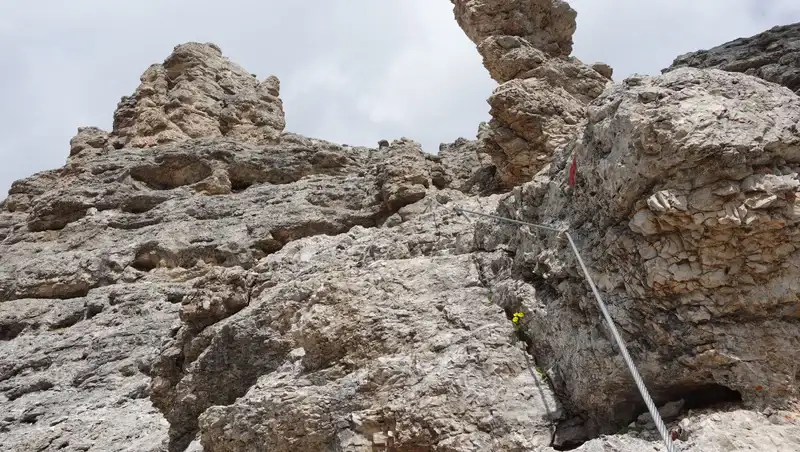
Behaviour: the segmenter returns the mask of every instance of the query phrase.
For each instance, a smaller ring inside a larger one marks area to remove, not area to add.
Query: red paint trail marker
[[[577,165],[576,156],[573,156],[573,158],[571,166],[569,172],[568,186],[573,187],[576,185],[576,177]]]

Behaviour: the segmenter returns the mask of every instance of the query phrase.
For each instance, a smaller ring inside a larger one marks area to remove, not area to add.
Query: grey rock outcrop
[[[445,145],[441,156],[424,155],[418,143],[405,139],[382,143],[381,149],[353,148],[282,132],[269,141],[249,127],[220,136],[225,110],[206,109],[206,124],[183,136],[172,127],[149,128],[150,119],[166,112],[158,100],[187,89],[213,104],[226,77],[232,77],[231,96],[259,88],[253,77],[224,60],[214,45],[180,45],[164,64],[149,68],[134,96],[120,104],[111,134],[93,127],[82,128],[72,141],[68,165],[14,183],[0,213],[0,400],[5,414],[0,425],[1,450],[181,450],[198,434],[207,450],[271,444],[275,451],[335,444],[352,451],[387,445],[451,444],[455,447],[514,448],[548,444],[561,408],[541,377],[530,370],[502,310],[488,302],[483,263],[473,254],[472,224],[445,205],[492,211],[499,197],[471,198],[465,193],[491,189],[493,172],[473,171],[484,165],[470,140]],[[251,402],[273,397],[296,399],[308,393],[307,401],[258,411],[270,429],[261,431],[239,421],[238,414],[252,411]],[[316,414],[322,416],[308,435],[293,430]],[[196,111],[186,105],[179,108],[187,122]],[[282,387],[283,378],[297,379],[292,387]],[[315,381],[314,392],[304,381]]]
[[[455,18],[470,40],[478,44],[489,38],[503,36],[516,37],[553,57],[567,57],[572,53],[572,36],[576,29],[575,21],[577,14],[566,1],[560,0],[450,0],[454,5]]]
[[[406,221],[387,230],[356,227],[346,234],[315,237],[292,242],[256,266],[250,306],[199,331],[186,327],[178,333],[176,342],[155,367],[154,396],[167,395],[173,427],[183,420],[197,422],[206,450],[325,450],[329,448],[349,451],[450,449],[455,450],[514,450],[549,445],[554,421],[561,414],[556,401],[540,376],[528,368],[523,351],[513,345],[512,329],[502,310],[489,303],[481,261],[468,253],[472,243],[468,228],[433,198],[403,214]],[[439,220],[438,235],[414,233]],[[483,210],[492,206],[464,200],[467,207]],[[227,363],[241,355],[253,358],[239,361],[234,372]],[[160,391],[175,383],[175,390]],[[439,196],[452,196],[456,193],[441,192]],[[175,363],[184,362],[183,373]],[[203,304],[202,297],[192,303]]]
[[[429,404],[441,404],[436,398],[472,384],[480,397],[484,389],[507,383],[511,389],[506,395],[453,407],[446,403],[436,417],[397,420],[412,423],[424,436],[447,411],[456,423],[465,409],[474,410],[474,421],[509,422],[507,442],[531,441],[547,445],[556,405],[551,392],[524,365],[524,353],[513,345],[503,312],[489,304],[474,259],[467,254],[472,245],[470,224],[440,205],[461,200],[473,208],[492,209],[434,181],[447,170],[424,156],[416,142],[397,140],[383,150],[355,148],[284,134],[279,145],[254,146],[223,138],[198,139],[154,147],[146,153],[117,151],[86,155],[61,169],[15,183],[2,215],[8,224],[0,250],[0,339],[4,417],[0,441],[15,451],[41,450],[41,443],[114,450],[120,437],[136,429],[137,450],[155,449],[167,438],[166,423],[148,403],[148,394],[167,415],[175,445],[194,434],[198,416],[212,405],[224,405],[245,394],[256,381],[298,361],[297,353],[305,353],[306,378],[322,378],[363,341],[365,356],[353,357],[352,370],[385,359],[392,367],[369,370],[379,385],[395,371],[407,378],[408,392],[429,395]],[[312,309],[328,309],[300,297],[326,279],[332,284],[352,280],[353,290],[346,312],[355,313],[384,298],[386,311],[366,309],[365,316],[348,316],[322,329],[312,317],[295,326],[292,317]],[[379,441],[369,406],[389,417],[376,396],[365,399],[339,408],[341,416],[362,413],[366,427],[353,427],[355,437],[340,441]],[[286,317],[290,331],[264,331],[262,314]],[[403,354],[433,346],[406,375]],[[446,376],[484,372],[450,389],[440,386]],[[466,309],[451,297],[468,298],[471,321],[459,315],[447,322],[449,309]],[[550,409],[527,411],[538,384]],[[463,361],[467,348],[483,351],[491,365]],[[347,372],[330,376],[331,391],[345,390]],[[493,408],[502,405],[525,415],[524,421],[505,413],[490,416]],[[441,351],[453,346],[453,365],[436,362]],[[490,436],[473,429],[468,438],[491,446]],[[407,283],[394,272],[420,272],[417,282]],[[161,342],[177,334],[176,339],[152,362]],[[175,352],[182,361],[173,377],[168,365]],[[434,368],[443,374],[418,383],[417,378]],[[430,285],[441,286],[441,296],[422,296]],[[395,329],[403,327],[410,336],[395,344]],[[517,369],[498,376],[492,370],[497,364]],[[396,262],[378,273],[364,266]],[[391,233],[375,227],[384,222],[395,225]],[[474,331],[488,321],[502,327]],[[432,442],[443,441],[443,433],[427,438]],[[64,425],[42,434],[45,425]],[[295,248],[280,252],[288,244],[298,242]],[[400,298],[404,284],[412,291]],[[66,423],[62,418],[66,408],[71,414]],[[278,441],[279,436],[266,436],[264,441]],[[513,439],[523,430],[527,439]],[[397,310],[394,324],[387,315]],[[382,397],[394,394],[387,386]],[[150,374],[157,377],[150,390]]]
[[[781,452],[790,452],[796,450],[800,441],[800,424],[797,411],[777,411],[769,410],[763,414],[752,411],[733,408],[720,410],[701,410],[697,412],[690,412],[676,425],[669,432],[674,435],[676,447],[682,451],[716,451],[727,450],[734,451],[759,450]],[[580,452],[635,452],[664,450],[663,444],[654,429],[644,429],[633,425],[625,435],[612,435],[589,441],[574,450]],[[555,449],[541,448],[536,452],[553,452]]]
[[[412,139],[381,140],[376,148],[346,146],[285,132],[277,78],[260,81],[229,61],[211,44],[184,43],[162,64],[148,69],[134,95],[119,103],[112,132],[84,126],[72,140],[67,165],[14,183],[0,212],[0,452],[59,451],[237,452],[244,451],[448,452],[577,450],[582,452],[659,450],[661,442],[562,236],[457,213],[456,208],[570,228],[680,450],[799,450],[798,367],[800,348],[800,233],[800,98],[785,87],[747,75],[713,69],[678,68],[656,77],[632,77],[613,85],[608,65],[585,65],[570,57],[576,14],[563,0],[456,0],[456,17],[500,85],[490,99],[494,121],[480,127],[478,140],[459,139],[426,156]],[[577,186],[566,184],[573,155],[578,159]]]
[[[666,72],[680,67],[713,68],[734,72],[740,72],[785,86],[800,95],[800,23],[787,25],[777,26],[769,30],[750,37],[740,38],[713,48],[689,53],[677,57],[669,68],[662,70]]]
[[[741,398],[748,407],[785,406],[798,398],[796,379],[800,332],[796,298],[799,269],[797,236],[800,158],[800,99],[786,88],[738,73],[682,68],[657,77],[632,77],[608,90],[592,104],[585,132],[532,181],[515,189],[512,196],[501,202],[500,212],[514,218],[571,229],[632,350],[640,370],[657,400],[664,402],[700,391],[719,391],[721,398]],[[537,362],[552,370],[551,379],[569,411],[585,413],[589,431],[613,431],[642,409],[637,390],[597,314],[595,303],[562,237],[524,228],[484,226],[477,236],[487,250],[506,249],[515,255],[510,277],[493,284],[494,296],[509,309],[535,313],[524,324]],[[567,186],[568,156],[577,154],[579,180],[575,189]]]
[[[556,150],[566,145],[585,123],[586,105],[599,95],[610,81],[611,68],[603,64],[589,66],[570,56],[576,13],[567,3],[561,0],[451,0],[454,4],[454,14],[459,25],[476,45],[492,78],[500,83],[488,100],[492,118],[481,137],[482,151],[491,156],[502,185],[508,188],[531,180],[535,173],[547,164]]]
[[[491,158],[481,151],[482,147],[480,140],[468,140],[460,138],[452,143],[444,143],[440,145],[438,156],[441,160],[441,164],[444,171],[444,177],[453,189],[476,195],[486,195],[502,191],[501,183],[496,174],[496,168],[491,162]]]
[[[95,127],[82,127],[72,140],[70,154],[76,156],[89,150],[101,153],[104,149],[143,148],[197,138],[226,137],[245,143],[257,144],[275,142],[285,127],[283,107],[279,97],[280,81],[273,75],[260,82],[253,75],[223,56],[220,49],[215,44],[190,42],[175,47],[173,52],[163,63],[150,66],[141,77],[141,83],[133,95],[122,98],[114,115],[113,129],[109,134]]]

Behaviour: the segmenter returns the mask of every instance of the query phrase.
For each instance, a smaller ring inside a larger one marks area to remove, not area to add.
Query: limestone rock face
[[[528,368],[524,352],[511,343],[511,326],[502,311],[490,303],[483,282],[483,261],[463,252],[471,250],[471,238],[465,225],[431,198],[414,207],[418,214],[404,213],[405,222],[387,230],[358,228],[334,237],[322,236],[293,242],[254,266],[255,277],[248,307],[201,330],[184,327],[154,369],[154,402],[171,407],[167,414],[177,435],[181,428],[192,434],[198,427],[205,450],[359,450],[514,450],[549,445],[554,420],[562,414],[540,376]],[[419,235],[436,217],[442,229]],[[465,206],[481,210],[491,206],[469,202]],[[201,296],[191,303],[206,304]],[[239,364],[231,370],[231,359]]]
[[[179,289],[173,282],[153,278],[146,284],[117,284],[96,289],[85,295],[68,298],[21,298],[10,300],[5,296],[0,303],[0,404],[4,412],[0,420],[0,450],[7,452],[23,452],[45,450],[129,450],[156,451],[166,435],[168,425],[149,401],[149,368],[151,357],[177,317],[177,306],[169,301]],[[54,252],[47,257],[63,266],[70,266],[75,273],[87,259],[73,252],[62,256]],[[0,276],[4,282],[13,277],[4,264]],[[52,267],[44,267],[41,273],[51,271]],[[60,275],[50,272],[54,279]]]
[[[669,68],[663,70],[666,72],[681,67],[714,68],[734,72],[741,72],[786,86],[797,94],[800,94],[800,23],[778,26],[754,36],[734,40],[711,49],[688,53],[677,57]]]
[[[797,298],[800,269],[800,236],[797,232],[800,191],[800,99],[788,89],[749,76],[721,71],[681,68],[657,77],[632,77],[608,90],[591,105],[587,127],[581,138],[555,158],[551,164],[501,203],[501,213],[528,221],[570,227],[655,399],[664,402],[698,391],[720,391],[720,397],[741,397],[748,406],[785,405],[798,397],[797,363],[800,346],[800,307]],[[637,391],[615,346],[610,343],[592,297],[562,236],[508,225],[503,234],[487,223],[477,236],[486,250],[507,249],[516,255],[508,277],[495,283],[492,290],[508,309],[537,313],[525,324],[537,362],[548,369],[564,404],[573,412],[584,412],[590,430],[612,431],[642,408]],[[573,189],[566,185],[569,155],[577,155],[579,184]]]
[[[100,150],[101,151],[107,143],[109,138],[108,133],[99,128],[91,126],[92,127],[80,127],[76,136],[73,137],[70,142],[70,156],[76,155],[88,149]]]
[[[465,193],[486,195],[500,191],[499,182],[496,173],[496,169],[491,163],[490,157],[481,151],[481,142],[477,140],[468,140],[460,138],[452,143],[445,143],[440,146],[438,155],[441,159],[444,175],[451,187]]]
[[[471,40],[477,44],[488,38],[502,36],[520,37],[527,43],[553,57],[568,57],[572,51],[572,36],[576,29],[576,12],[564,0],[450,0],[454,5],[454,11],[457,22]]]
[[[488,101],[492,118],[482,138],[482,151],[491,156],[502,185],[507,188],[531,180],[534,174],[547,163],[558,148],[564,146],[580,131],[586,117],[586,105],[599,95],[610,81],[611,69],[606,65],[589,66],[570,56],[576,13],[567,3],[561,0],[451,0],[454,4],[454,12],[456,19],[469,38],[475,43],[492,78],[502,84],[492,93]]]
[[[457,140],[439,156],[424,155],[419,144],[405,138],[385,143],[378,149],[344,146],[283,132],[274,143],[251,139],[250,132],[148,141],[148,152],[130,152],[149,135],[132,132],[128,135],[87,127],[71,141],[73,157],[62,169],[43,172],[14,183],[0,213],[0,338],[0,450],[20,452],[48,450],[182,450],[197,437],[192,447],[211,450],[318,450],[339,445],[346,450],[366,450],[394,443],[399,447],[517,448],[549,445],[555,421],[564,414],[542,377],[531,371],[504,312],[488,300],[485,282],[495,255],[473,256],[472,224],[451,209],[455,204],[486,212],[494,210],[499,197],[468,197],[466,193],[489,187],[492,174],[473,175],[482,162],[470,141]],[[165,67],[181,64],[202,68],[215,64],[216,49],[179,46]],[[263,429],[239,420],[242,413],[252,413]],[[110,149],[107,141],[131,138],[121,150]],[[286,388],[283,378],[296,381]]]
[[[259,144],[273,142],[279,137],[285,126],[284,111],[279,96],[280,82],[274,75],[260,82],[251,74],[238,65],[229,61],[216,45],[191,42],[174,47],[174,52],[161,63],[150,66],[141,77],[141,83],[132,96],[123,97],[114,114],[113,129],[104,140],[105,132],[95,128],[81,128],[71,143],[71,155],[77,155],[88,149],[120,148],[143,148],[195,138],[227,137],[243,143]]]
[[[136,450],[156,450],[168,438],[166,422],[148,402],[148,394],[171,424],[173,450],[197,432],[198,416],[211,406],[232,403],[261,378],[299,377],[297,390],[280,389],[282,396],[300,397],[303,378],[329,382],[315,397],[342,397],[355,381],[365,385],[363,397],[335,407],[341,419],[355,419],[351,436],[320,424],[316,439],[307,437],[309,447],[336,441],[379,443],[377,428],[393,419],[418,433],[385,441],[440,443],[450,436],[434,433],[447,415],[465,429],[461,442],[477,441],[491,448],[494,440],[476,425],[503,422],[508,433],[496,444],[547,444],[559,411],[551,392],[525,366],[524,352],[515,347],[503,312],[489,303],[478,264],[468,253],[472,246],[471,224],[443,205],[456,203],[491,211],[494,201],[476,201],[447,186],[464,183],[464,175],[425,156],[416,142],[398,139],[382,149],[352,148],[284,133],[280,144],[258,146],[224,138],[202,138],[153,147],[150,151],[90,153],[62,168],[15,183],[3,208],[4,236],[0,249],[0,402],[7,414],[0,425],[0,443],[16,451],[41,450],[42,441],[117,451],[120,436],[135,431]],[[249,439],[292,449],[289,418],[321,409],[309,401],[273,418],[273,429]],[[211,433],[230,420],[219,411],[208,414],[208,444],[236,442],[236,423],[228,436]],[[397,398],[402,381],[404,397],[420,396],[419,403],[442,408],[423,417]],[[472,395],[459,404],[443,403],[443,395],[465,390]],[[533,411],[527,397],[539,397],[537,385],[546,396]],[[45,435],[32,434],[47,425],[59,426]],[[448,379],[471,375],[451,388]],[[510,388],[504,395],[489,389],[498,386]],[[483,354],[480,362],[466,351]]]
[[[720,411],[701,410],[686,416],[669,431],[677,439],[674,443],[679,450],[684,451],[703,450],[701,451],[728,450],[740,451],[749,450],[766,450],[788,452],[795,450],[800,442],[800,425],[797,412],[777,411],[770,410],[765,414],[733,408],[727,408]],[[580,452],[633,452],[665,450],[663,443],[655,430],[633,426],[626,435],[613,435],[589,441],[574,450]],[[555,449],[543,448],[536,452],[553,452]]]
[[[680,450],[800,450],[799,363],[800,359],[800,98],[786,87],[748,75],[714,69],[677,68],[657,77],[633,77],[613,85],[611,68],[601,63],[588,66],[569,56],[576,15],[563,1],[454,0],[457,20],[477,46],[491,75],[501,84],[489,99],[494,120],[479,127],[478,139],[442,144],[439,155],[426,155],[413,139],[381,140],[377,148],[351,147],[285,132],[276,78],[259,82],[209,44],[181,44],[164,63],[149,68],[135,94],[119,103],[112,132],[85,126],[71,141],[67,165],[13,183],[0,215],[0,452],[66,451],[225,452],[622,451],[660,450],[660,440],[562,234],[462,214],[460,209],[569,228]],[[577,160],[577,185],[567,184],[572,158]]]

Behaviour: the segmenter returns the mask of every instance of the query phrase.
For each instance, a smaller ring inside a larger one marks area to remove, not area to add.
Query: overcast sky
[[[288,131],[351,145],[374,145],[381,139],[412,138],[422,143],[426,151],[436,153],[440,142],[450,142],[461,136],[474,139],[479,122],[489,119],[486,99],[495,85],[482,66],[478,52],[454,22],[450,0],[138,0],[0,0],[0,55],[4,64],[0,76],[0,199],[4,198],[11,182],[39,171],[62,166],[69,152],[69,141],[79,126],[95,125],[110,131],[113,111],[121,96],[131,94],[139,83],[139,76],[151,63],[162,62],[176,44],[188,41],[215,42],[225,55],[262,79],[273,73],[280,78]],[[574,54],[586,62],[605,61],[615,69],[615,81],[633,73],[656,74],[680,54],[717,45],[734,38],[753,35],[773,26],[800,21],[800,0],[571,0],[579,19]]]

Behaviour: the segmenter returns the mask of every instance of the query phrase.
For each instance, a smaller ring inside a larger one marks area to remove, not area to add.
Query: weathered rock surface
[[[259,144],[273,142],[278,139],[285,126],[284,111],[279,96],[280,82],[274,75],[259,82],[254,75],[224,57],[217,45],[191,42],[176,46],[172,54],[161,64],[153,64],[141,77],[141,84],[133,95],[122,98],[114,115],[113,130],[107,133],[95,127],[81,127],[71,142],[70,154],[76,156],[88,150],[102,151],[106,149],[144,148],[196,138],[226,137],[244,143]]]
[[[658,435],[561,235],[456,214],[455,207],[570,228],[680,450],[799,450],[798,365],[800,346],[800,233],[800,98],[784,87],[743,74],[681,67],[657,77],[633,77],[610,87],[611,68],[600,63],[589,66],[569,57],[575,14],[562,0],[454,0],[457,21],[477,45],[492,76],[501,83],[490,99],[494,121],[479,128],[479,138],[442,145],[439,156],[425,155],[413,140],[382,141],[376,149],[344,146],[284,132],[277,78],[259,82],[209,44],[181,44],[163,64],[150,67],[135,94],[119,103],[112,132],[86,126],[72,139],[67,165],[14,183],[0,211],[0,451],[398,451],[661,451]],[[577,186],[566,185],[572,155],[578,158]],[[516,328],[509,319],[519,310],[526,314]]]
[[[0,405],[4,414],[0,418],[0,450],[7,452],[46,451],[62,450],[156,451],[166,436],[168,424],[149,401],[149,367],[152,362],[152,355],[177,319],[178,306],[171,300],[181,291],[180,284],[152,278],[140,284],[122,282],[95,290],[83,297],[67,299],[38,299],[26,298],[0,302]],[[61,264],[77,267],[79,260],[67,258]]]
[[[785,406],[798,396],[797,364],[800,347],[800,305],[797,298],[800,266],[797,203],[800,198],[800,132],[800,99],[786,88],[748,76],[720,71],[682,68],[657,77],[632,77],[606,91],[590,108],[589,123],[581,139],[555,157],[551,165],[501,203],[500,213],[528,221],[569,227],[578,242],[654,397],[661,403],[688,395],[711,394],[723,401],[741,397],[747,406]],[[525,330],[531,338],[532,352],[542,367],[552,369],[551,379],[568,410],[584,413],[589,431],[613,431],[642,411],[639,395],[615,346],[610,343],[590,293],[562,236],[529,229],[486,225],[477,236],[487,250],[506,249],[514,253],[513,276],[493,284],[493,293],[509,309],[535,313],[526,318]],[[578,155],[578,184],[574,190],[567,186],[568,155]]]
[[[472,244],[470,223],[441,205],[461,200],[475,208],[489,208],[459,192],[482,190],[493,174],[474,177],[471,166],[480,166],[479,156],[465,139],[448,146],[442,157],[425,155],[418,144],[405,138],[388,143],[380,149],[353,148],[281,132],[282,123],[231,122],[235,112],[219,105],[243,105],[260,95],[246,110],[254,115],[278,108],[277,79],[258,84],[252,76],[226,60],[214,45],[181,44],[163,64],[149,68],[134,96],[120,104],[111,134],[94,127],[83,127],[72,141],[68,165],[14,183],[0,213],[0,401],[4,414],[0,422],[0,449],[18,452],[38,450],[160,450],[168,446],[171,431],[173,450],[196,431],[197,417],[212,404],[232,403],[262,376],[297,361],[297,349],[337,365],[342,357],[328,356],[301,334],[339,334],[296,327],[279,340],[252,345],[266,355],[255,361],[244,343],[223,341],[230,328],[218,323],[228,317],[246,327],[240,333],[257,338],[266,319],[235,313],[263,301],[289,320],[297,303],[280,308],[275,294],[317,284],[328,271],[328,279],[359,272],[369,278],[371,272],[360,268],[388,253],[401,266],[425,271],[406,301],[419,303],[418,312],[398,313],[397,322],[411,320],[420,323],[420,339],[412,327],[406,347],[429,347],[435,335],[438,344],[420,362],[448,376],[469,369],[484,372],[463,384],[475,384],[482,401],[464,401],[480,420],[497,405],[509,410],[483,421],[507,423],[508,435],[500,442],[547,444],[558,409],[551,393],[524,365],[524,353],[514,346],[509,330],[482,329],[474,339],[457,324],[452,328],[426,315],[443,316],[429,298],[414,299],[428,284],[451,284],[451,291],[441,287],[439,309],[457,293],[474,301],[472,329],[488,317],[503,324],[504,314],[486,302],[486,290],[477,278],[477,263],[467,254]],[[327,253],[338,257],[345,249],[344,262],[316,262],[305,251],[299,262],[314,264],[308,269],[293,264],[298,256],[264,259],[303,237],[337,237]],[[464,360],[464,347],[488,347],[478,339],[488,334],[500,347],[483,352],[491,364],[515,367],[500,375],[490,365]],[[352,341],[369,338],[381,312],[372,312],[369,317],[334,327],[342,334],[351,329]],[[462,255],[444,268],[469,278],[425,280],[435,256]],[[165,384],[165,367],[177,342],[182,355],[177,389]],[[453,365],[436,362],[451,329],[462,342]],[[409,391],[429,395],[436,405],[443,383],[433,376],[424,383],[408,381]],[[393,360],[406,350],[380,344],[376,338],[374,358]],[[527,398],[540,394],[531,383],[539,384],[549,410],[526,411]],[[509,379],[513,391],[486,399],[485,391],[499,383]],[[364,307],[376,294],[363,287],[365,298],[353,299],[348,312]],[[407,420],[429,436],[428,419]],[[380,225],[406,230],[406,234],[375,232]],[[388,283],[386,303],[395,303],[395,283]],[[150,127],[152,118],[170,119],[168,127]],[[360,405],[382,407],[377,399],[367,395]],[[368,428],[358,433],[377,443],[380,439]],[[476,441],[492,441],[486,433],[472,433]],[[442,432],[427,439],[434,442],[445,440]],[[216,363],[214,352],[231,353]],[[213,386],[226,378],[230,383],[217,389]],[[431,263],[411,259],[430,255]],[[198,335],[190,347],[182,341]],[[263,292],[283,280],[284,286]],[[166,420],[149,401],[166,413]]]
[[[388,229],[353,228],[350,233],[297,240],[258,264],[249,307],[200,331],[189,326],[180,331],[175,342],[155,368],[154,393],[156,403],[169,405],[173,428],[186,426],[198,416],[202,442],[209,450],[382,450],[515,450],[550,444],[553,423],[562,413],[540,376],[529,368],[523,351],[513,345],[512,328],[503,311],[492,305],[482,279],[495,256],[467,255],[472,245],[469,224],[434,200],[457,194],[446,191],[406,209],[403,223]],[[465,200],[467,207],[481,210],[491,206]],[[251,360],[236,360],[237,356],[249,356]],[[191,303],[203,305],[202,297]],[[438,222],[439,230],[428,228]]]
[[[669,68],[662,70],[666,72],[680,67],[713,68],[734,72],[741,72],[786,86],[797,94],[800,94],[800,23],[778,26],[757,35],[745,38],[740,38],[711,49],[688,53],[677,57]]]
[[[567,57],[572,53],[572,36],[576,29],[576,11],[564,0],[450,0],[454,5],[455,16],[459,25],[470,39],[477,44],[488,38],[499,36],[519,37],[536,48],[554,57]]]
[[[459,137],[454,143],[441,143],[438,154],[444,173],[443,177],[451,188],[467,193],[474,194],[486,195],[503,191],[496,173],[496,168],[491,162],[491,158],[481,151],[481,140],[467,140]]]
[[[488,100],[492,119],[482,137],[482,151],[491,156],[502,185],[508,188],[530,180],[536,172],[549,162],[551,155],[579,132],[585,121],[586,105],[599,95],[610,81],[611,69],[606,65],[589,66],[570,56],[576,13],[567,3],[561,0],[451,0],[454,4],[454,13],[457,21],[470,39],[475,43],[492,78],[501,83]]]
[[[675,445],[679,451],[735,451],[758,450],[778,452],[794,452],[800,443],[800,417],[797,412],[774,411],[763,414],[741,409],[730,408],[721,410],[703,410],[687,413],[680,422],[671,426],[670,433],[675,435]],[[665,449],[656,429],[638,426],[631,426],[626,434],[607,436],[589,441],[574,450],[581,452],[626,452],[661,451]],[[541,448],[536,452],[551,452],[555,449]]]
[[[392,370],[369,370],[381,385],[380,372],[396,372],[411,351],[433,347],[406,376],[409,392],[430,397],[426,404],[442,404],[437,397],[472,384],[479,400],[465,399],[460,410],[445,403],[438,420],[447,412],[459,424],[464,410],[474,410],[473,422],[507,422],[508,435],[500,443],[548,444],[552,422],[559,413],[551,393],[527,370],[523,352],[515,347],[503,312],[488,303],[476,262],[467,253],[472,247],[471,224],[441,205],[460,201],[482,208],[448,185],[465,183],[463,163],[444,165],[424,155],[418,144],[403,138],[382,149],[353,148],[284,133],[280,144],[256,146],[224,138],[203,138],[154,147],[146,153],[118,151],[87,154],[63,167],[16,183],[4,205],[7,224],[0,250],[0,325],[3,408],[7,408],[0,433],[0,442],[15,451],[39,450],[45,444],[114,450],[121,434],[137,427],[137,450],[161,447],[167,425],[148,403],[152,356],[161,342],[177,334],[155,363],[152,398],[170,422],[175,445],[194,432],[198,416],[209,406],[228,404],[246,393],[259,377],[274,378],[298,360],[299,349],[307,350],[298,378],[322,378],[362,342],[367,348],[330,381],[332,392],[375,360],[396,361]],[[325,281],[336,286],[350,280],[354,296],[333,310],[345,315],[327,331],[302,312],[327,308],[303,298]],[[430,436],[435,417],[404,419],[431,443],[446,441],[444,432]],[[341,417],[383,408],[377,396],[366,395],[359,405],[341,405]],[[455,300],[471,299],[471,319],[457,317],[451,327],[442,311],[466,309]],[[175,346],[181,352],[175,389],[165,381]],[[441,387],[443,377],[479,373],[454,388]],[[489,434],[467,430],[464,440],[492,444]],[[539,384],[545,394],[540,409],[527,410]],[[482,349],[488,364],[466,357],[466,350]],[[380,272],[363,267],[369,263],[398,260]],[[484,393],[507,380],[510,390],[504,395]],[[288,331],[276,324],[265,330],[274,315],[286,318]],[[413,284],[393,274],[399,271],[419,274]],[[379,441],[369,426],[353,434]],[[452,345],[452,365],[437,360]],[[275,253],[296,240],[301,251]],[[381,393],[387,404],[397,396],[387,386]],[[278,429],[263,441],[283,441]],[[490,416],[492,409],[502,406],[509,413]],[[179,314],[184,326],[179,332],[172,327]],[[505,328],[478,328],[489,320]],[[416,381],[430,369],[439,369],[423,382]],[[394,329],[402,328],[410,337],[400,340]],[[381,317],[396,309],[396,320]],[[412,291],[399,298],[404,283]],[[62,420],[65,408],[76,415]],[[375,310],[382,298],[387,311]],[[442,293],[424,295],[433,286]],[[101,415],[114,421],[96,423]],[[498,375],[494,367],[509,368]]]

